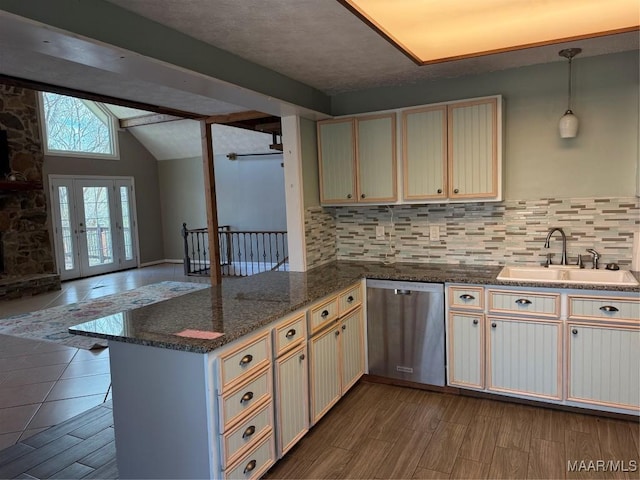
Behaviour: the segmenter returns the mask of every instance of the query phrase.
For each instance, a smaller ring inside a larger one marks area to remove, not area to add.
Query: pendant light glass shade
[[[573,138],[577,136],[579,121],[577,117],[573,113],[571,110],[567,110],[561,118],[559,122],[559,131],[561,138]]]
[[[564,49],[559,52],[559,55],[568,59],[569,63],[568,90],[568,106],[566,112],[561,118],[558,125],[560,136],[562,138],[573,138],[577,136],[579,122],[577,116],[575,116],[571,109],[572,91],[572,58],[583,50],[579,48],[570,48],[568,49]]]

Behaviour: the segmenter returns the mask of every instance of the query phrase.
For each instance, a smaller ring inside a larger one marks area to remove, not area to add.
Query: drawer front
[[[560,312],[560,294],[550,293],[540,293],[494,290],[489,290],[489,313],[525,315],[533,315],[537,317],[554,318],[559,318]]]
[[[260,478],[275,462],[275,445],[273,432],[261,441],[254,448],[241,458],[234,465],[224,472],[224,477],[228,479],[241,479],[246,480]]]
[[[223,393],[232,388],[234,384],[241,382],[243,374],[249,376],[270,363],[271,359],[270,350],[269,333],[268,331],[256,338],[255,337],[246,342],[221,355],[220,362],[221,368],[220,377],[222,380],[222,387],[221,389]]]
[[[636,299],[626,299],[610,297],[587,297],[576,295],[577,296],[569,295],[569,311],[568,315],[570,319],[592,319],[615,320],[640,322],[640,300]]]
[[[345,313],[351,310],[362,303],[362,289],[360,283],[357,285],[340,294],[338,298],[339,314],[341,316]]]
[[[255,442],[273,429],[272,410],[272,403],[269,402],[249,418],[227,433],[223,437],[223,449],[224,447],[223,462],[225,467],[232,464]]]
[[[303,312],[283,322],[275,328],[274,340],[275,356],[277,357],[299,344],[306,339],[306,313]]]
[[[313,333],[323,328],[324,326],[337,319],[339,310],[338,305],[338,297],[336,296],[312,308],[310,314],[310,331]]]
[[[449,287],[448,296],[450,308],[479,311],[484,310],[484,287],[457,287]]]
[[[235,390],[230,392],[222,397],[221,404],[221,427],[222,431],[226,431],[235,424],[242,419],[244,414],[253,410],[263,403],[271,399],[272,386],[271,371],[269,367],[261,374]]]

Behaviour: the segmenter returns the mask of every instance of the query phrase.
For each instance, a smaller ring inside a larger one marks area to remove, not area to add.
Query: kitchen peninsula
[[[283,452],[281,447],[276,454],[275,439],[282,429],[272,420],[279,393],[277,380],[273,403],[270,396],[273,386],[275,348],[271,348],[272,331],[274,344],[278,344],[277,326],[284,325],[283,338],[295,335],[306,328],[306,321],[317,311],[320,316],[330,315],[327,299],[356,298],[365,278],[439,283],[477,288],[502,287],[517,291],[523,288],[620,296],[636,304],[640,288],[591,285],[499,282],[496,278],[501,267],[434,264],[389,264],[338,261],[315,268],[304,273],[270,272],[226,283],[156,304],[78,325],[69,330],[73,333],[109,339],[118,466],[121,478],[197,478],[222,476],[252,478],[265,472]],[[255,416],[246,424],[233,408],[255,403]],[[305,360],[306,346],[296,350],[296,359]],[[246,381],[233,376],[247,366]],[[360,306],[346,307],[347,316],[360,311]],[[562,325],[567,312],[558,313],[558,325]]]

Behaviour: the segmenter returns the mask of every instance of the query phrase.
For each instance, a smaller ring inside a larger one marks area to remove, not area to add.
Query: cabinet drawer
[[[257,444],[254,448],[241,458],[235,464],[225,471],[224,477],[228,479],[251,479],[260,478],[275,462],[275,445],[273,433],[271,433]]]
[[[524,315],[533,315],[537,317],[554,318],[559,318],[560,312],[560,294],[552,293],[537,293],[512,291],[494,290],[489,290],[489,312],[492,313]]]
[[[362,303],[362,291],[361,284],[359,283],[355,286],[350,288],[344,292],[340,294],[338,298],[339,314],[341,316],[345,313],[351,310]]]
[[[455,287],[449,287],[448,296],[450,308],[470,310],[484,310],[484,287],[469,287],[457,286]]]
[[[274,342],[275,356],[278,357],[290,349],[301,343],[306,337],[306,323],[307,317],[305,312],[303,312],[293,316],[293,317],[282,322],[274,329]]]
[[[252,374],[270,363],[271,356],[270,351],[269,332],[265,332],[259,336],[251,339],[224,353],[220,357],[220,366],[221,390],[223,393],[229,390],[235,384],[242,381],[242,375],[252,375]]]
[[[314,333],[324,327],[324,326],[337,319],[339,310],[338,305],[338,297],[335,296],[330,299],[318,304],[310,309],[310,326],[311,333]]]
[[[272,423],[272,403],[269,402],[249,418],[227,433],[223,437],[223,466],[227,466],[234,463],[242,454],[246,450],[255,442],[273,429]]]
[[[222,396],[220,404],[221,412],[220,419],[221,427],[221,431],[226,431],[242,419],[244,414],[253,410],[265,402],[271,399],[272,386],[271,373],[271,369],[268,368],[256,377],[252,378],[245,384],[240,385],[238,388]]]
[[[571,319],[591,319],[614,320],[640,322],[640,300],[636,299],[605,297],[589,297],[577,295],[569,295],[569,308],[568,317]]]

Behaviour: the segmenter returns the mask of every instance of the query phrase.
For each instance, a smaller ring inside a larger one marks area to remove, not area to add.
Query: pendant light
[[[568,49],[564,49],[559,52],[559,55],[568,59],[569,63],[568,90],[568,106],[566,112],[561,118],[558,125],[561,138],[572,138],[576,137],[578,129],[578,119],[571,110],[572,90],[572,61],[573,57],[582,52],[582,48],[570,48]]]

